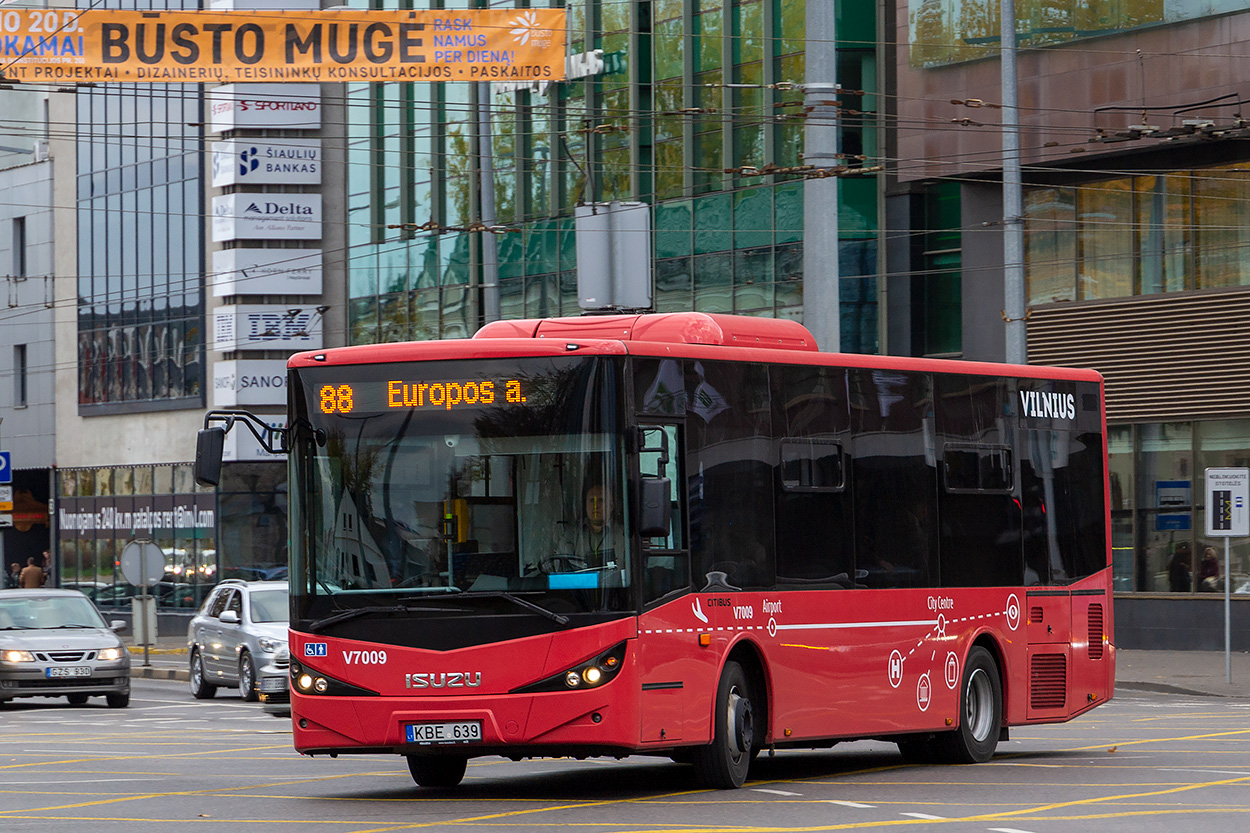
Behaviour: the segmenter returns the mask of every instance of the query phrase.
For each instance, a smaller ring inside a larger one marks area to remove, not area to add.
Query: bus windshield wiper
[[[391,605],[387,606],[367,606],[342,610],[311,623],[308,627],[309,632],[315,632],[331,625],[368,615],[408,613],[416,611],[429,612],[463,612],[458,608],[431,607],[402,605]]]
[[[470,591],[461,595],[473,598],[500,598],[545,617],[565,627],[569,622],[568,617],[550,610],[506,591],[480,591],[476,592]]]

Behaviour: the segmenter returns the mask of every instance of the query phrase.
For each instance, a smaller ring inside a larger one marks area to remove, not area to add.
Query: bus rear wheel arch
[[[1003,702],[1001,676],[998,665],[990,651],[977,644],[970,651],[966,660],[960,688],[959,713],[959,725],[957,729],[936,735],[931,742],[934,755],[938,761],[959,764],[986,762],[993,756],[999,740],[1002,726]]]

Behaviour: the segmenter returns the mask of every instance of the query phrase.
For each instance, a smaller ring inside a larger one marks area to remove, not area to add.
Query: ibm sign
[[[223,352],[258,350],[289,350],[294,351],[320,349],[323,345],[322,314],[316,306],[292,307],[280,305],[230,305],[217,308],[213,314],[213,350]]]

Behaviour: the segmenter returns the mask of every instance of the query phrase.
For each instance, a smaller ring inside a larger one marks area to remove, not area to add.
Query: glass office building
[[[570,56],[601,50],[602,72],[558,83],[507,87],[463,83],[348,85],[349,342],[353,344],[470,336],[484,320],[482,262],[497,250],[499,310],[504,318],[577,315],[575,205],[594,202],[639,201],[651,206],[654,307],[657,311],[693,310],[795,318],[803,317],[804,174],[784,171],[801,165],[804,144],[803,92],[806,40],[804,0],[593,0],[568,6]],[[840,181],[841,349],[877,352],[877,185],[870,176]],[[863,166],[877,148],[875,14],[871,4],[846,4],[838,21],[838,79],[844,88],[841,145],[851,166]],[[497,233],[490,236],[476,229],[483,181],[492,188]],[[490,112],[489,135],[481,129],[483,111]]]

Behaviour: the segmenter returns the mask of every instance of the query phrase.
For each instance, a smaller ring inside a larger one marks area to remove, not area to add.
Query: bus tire
[[[748,677],[739,662],[731,661],[726,664],[717,689],[713,725],[713,739],[711,745],[695,748],[691,757],[695,770],[695,780],[702,787],[713,789],[736,789],[744,784],[756,747],[755,709],[752,702],[753,694]]]
[[[421,756],[411,755],[406,757],[411,776],[418,786],[430,788],[451,788],[460,784],[464,776],[467,765],[467,758],[458,756]]]
[[[975,645],[969,653],[966,661],[960,689],[959,726],[955,731],[942,733],[932,740],[935,753],[942,762],[960,764],[986,762],[993,756],[1000,735],[1002,718],[1002,693],[1000,673],[990,651]]]

